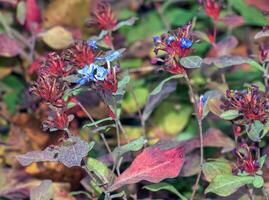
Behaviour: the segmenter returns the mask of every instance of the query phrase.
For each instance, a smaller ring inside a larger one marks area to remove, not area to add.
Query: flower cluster
[[[87,23],[89,26],[93,24],[93,25],[97,25],[100,30],[112,30],[116,27],[118,20],[117,18],[111,9],[110,5],[107,1],[103,0],[102,0],[100,1],[99,1],[93,14],[94,19],[91,20]]]
[[[258,87],[254,85],[250,87],[245,90],[240,91],[234,90],[228,90],[226,93],[226,98],[223,103],[222,107],[225,111],[230,110],[236,110],[239,112],[239,116],[235,119],[233,120],[238,124],[250,124],[254,121],[257,120],[265,124],[269,116],[269,102],[268,95],[264,92],[260,91]]]
[[[233,170],[234,174],[243,173],[243,172],[247,173],[251,175],[255,175],[258,170],[259,170],[260,166],[258,159],[257,160],[253,154],[257,152],[257,147],[253,146],[249,146],[245,143],[241,144],[238,148],[233,151],[237,159],[236,162],[236,166]]]
[[[185,57],[189,55],[192,49],[193,42],[192,39],[190,32],[192,25],[193,24],[189,23],[188,24],[172,32],[166,33],[162,35],[159,37],[157,36],[153,38],[154,43],[155,47],[154,51],[157,56],[160,50],[166,53],[165,56],[164,62],[165,66],[164,69],[169,72],[173,74],[181,74],[185,72],[184,68],[180,65],[179,60],[180,58]],[[156,57],[153,62],[158,61]]]
[[[37,80],[32,85],[30,92],[34,94],[50,105],[51,110],[48,119],[43,124],[44,129],[55,130],[62,130],[67,128],[69,123],[71,120],[69,113],[68,105],[70,98],[64,98],[65,92],[68,89],[72,88],[73,86],[78,87],[91,82],[94,87],[101,90],[105,90],[111,93],[117,91],[117,78],[118,66],[111,66],[111,62],[117,60],[122,55],[123,50],[105,52],[98,48],[96,41],[90,40],[86,41],[77,41],[71,46],[60,53],[53,52],[48,54],[45,59],[39,66],[37,70]]]

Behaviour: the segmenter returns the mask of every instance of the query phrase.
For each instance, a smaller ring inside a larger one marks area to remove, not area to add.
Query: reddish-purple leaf
[[[183,165],[184,161],[184,150],[181,146],[177,146],[173,148],[168,149],[164,149],[157,145],[158,146],[149,147],[145,149],[142,153],[137,156],[129,168],[122,173],[119,177],[117,177],[113,185],[108,190],[113,191],[125,185],[130,184],[136,183],[140,181],[145,180],[150,182],[157,183],[167,178],[173,178],[177,177]]]
[[[204,146],[207,147],[221,147],[223,148],[222,152],[224,152],[231,151],[235,146],[235,145],[234,141],[227,136],[223,134],[220,130],[214,128],[210,128],[203,134],[204,140]],[[189,140],[181,142],[181,146],[183,146],[186,154],[190,152],[196,148],[200,147],[200,142],[199,138]]]
[[[33,31],[38,32],[40,28],[40,23],[42,22],[41,13],[40,9],[36,1],[37,0],[26,0],[26,17],[25,26],[29,31]]]
[[[225,24],[225,25],[234,27],[239,26],[244,24],[244,18],[242,16],[234,15],[227,15],[223,17],[219,19],[219,20]]]
[[[269,7],[268,0],[246,0],[246,3],[250,6],[254,6],[259,9],[265,12],[269,12]]]
[[[15,56],[19,54],[21,50],[21,48],[20,46],[16,40],[11,38],[4,34],[0,34],[0,56],[11,57]]]
[[[208,54],[209,57],[217,57],[226,55],[230,55],[231,51],[238,45],[238,41],[234,36],[231,36],[227,37],[218,42],[215,46],[211,48]]]

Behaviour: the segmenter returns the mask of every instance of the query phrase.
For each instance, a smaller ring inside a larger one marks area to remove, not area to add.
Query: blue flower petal
[[[175,37],[171,35],[166,39],[166,42],[169,46],[171,43],[171,42],[175,41]]]
[[[180,47],[184,49],[189,48],[192,46],[193,42],[187,38],[183,37],[180,42]]]
[[[88,40],[87,41],[87,45],[91,48],[95,50],[97,50],[98,49],[97,42],[98,41],[90,39]]]

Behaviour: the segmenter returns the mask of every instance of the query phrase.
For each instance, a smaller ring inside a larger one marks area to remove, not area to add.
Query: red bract
[[[38,75],[41,76],[46,77],[51,76],[56,77],[60,77],[68,75],[68,70],[65,69],[65,64],[64,60],[61,56],[54,52],[52,52],[47,55],[44,62],[38,69]]]
[[[215,0],[204,0],[204,7],[206,14],[214,20],[216,20],[214,21],[218,20],[220,12],[220,7],[219,3]]]
[[[111,8],[108,2],[106,1],[100,1],[97,5],[96,10],[93,12],[95,19],[90,21],[90,23],[95,24],[97,25],[100,30],[112,30],[116,27],[117,23],[117,18],[111,9]]]
[[[257,152],[256,151],[257,147],[249,147],[247,144],[243,143],[245,144],[241,144],[239,148],[236,150],[234,152],[237,158],[236,167],[233,171],[237,174],[239,171],[244,172],[246,172],[252,175],[256,175],[255,174],[259,169],[259,164],[258,159],[255,159],[252,154],[253,151]]]
[[[40,9],[36,1],[37,0],[26,0],[26,16],[25,27],[30,31],[38,32],[40,28],[40,23],[42,22],[41,13]]]
[[[43,129],[46,130],[50,129],[51,130],[63,130],[67,128],[68,128],[69,122],[73,119],[71,118],[70,118],[66,112],[65,108],[53,108],[50,113],[50,115],[47,120],[43,122]]]
[[[177,177],[183,165],[184,161],[184,151],[181,146],[177,146],[173,148],[167,149],[163,149],[158,146],[154,147],[149,147],[145,149],[142,153],[138,155],[132,163],[130,167],[125,170],[119,177],[117,177],[113,185],[108,189],[111,191],[115,190],[125,185],[130,184],[136,183],[143,180],[149,181],[155,183],[157,183],[164,179],[169,178],[173,178]]]
[[[47,77],[39,76],[37,80],[38,81],[35,81],[29,91],[42,99],[47,102],[49,102],[53,105],[57,106],[58,107],[62,107],[63,103],[64,103],[62,99],[61,98],[63,95],[65,89],[64,84],[54,77]]]
[[[185,73],[185,71],[183,67],[184,66],[181,66],[177,61],[176,63],[174,59],[169,59],[165,61],[165,63],[164,70],[169,72],[173,74],[181,74]]]
[[[103,89],[108,90],[112,92],[117,92],[118,86],[117,87],[118,81],[116,75],[116,70],[113,66],[113,68],[109,70],[109,72],[104,81],[98,81],[97,84],[98,85],[102,87]]]
[[[86,65],[89,65],[93,63],[95,58],[95,55],[93,50],[89,47],[85,41],[78,41],[71,47],[70,48],[63,52],[63,54],[70,64],[77,68],[82,68]]]
[[[269,103],[268,96],[265,92],[259,91],[259,87],[253,85],[246,90],[240,91],[228,90],[226,93],[226,99],[221,107],[225,110],[238,110],[240,115],[239,117],[234,120],[236,122],[240,124],[247,124],[251,123],[256,120],[258,120],[263,123],[266,123],[267,120],[269,115]]]

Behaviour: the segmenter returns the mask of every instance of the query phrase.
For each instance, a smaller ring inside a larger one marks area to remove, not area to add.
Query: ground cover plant
[[[232,199],[268,199],[269,185],[268,139],[269,125],[268,65],[269,61],[269,33],[268,18],[269,6],[266,0],[165,0],[127,0],[121,1],[97,0],[53,0],[49,1],[27,0],[0,0],[0,199],[22,200],[27,199],[35,200],[134,199]]]

